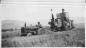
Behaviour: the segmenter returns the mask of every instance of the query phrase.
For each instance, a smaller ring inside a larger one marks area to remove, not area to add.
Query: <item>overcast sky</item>
[[[1,15],[0,13],[0,18],[4,20],[7,19],[14,20],[18,20],[25,21],[29,24],[34,24],[32,25],[36,24],[36,22],[40,21],[42,25],[48,25],[49,19],[51,18],[51,14],[50,10],[52,7],[53,11],[55,17],[56,19],[56,13],[62,12],[61,11],[61,9],[64,8],[66,13],[67,11],[69,14],[70,19],[73,19],[74,21],[74,23],[80,23],[84,22],[84,10],[85,12],[84,0],[69,0],[71,1],[67,0],[63,1],[65,0],[2,0],[1,3],[0,7],[0,11]]]

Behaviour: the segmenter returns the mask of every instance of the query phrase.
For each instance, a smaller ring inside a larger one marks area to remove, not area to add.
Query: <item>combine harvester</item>
[[[52,18],[50,22],[48,23],[50,26],[51,31],[57,31],[55,32],[59,31],[63,31],[70,30],[74,28],[73,20],[69,19],[68,15],[67,17],[67,12],[64,12],[64,9],[62,9],[62,13],[60,13],[56,14],[57,18],[55,20],[54,17],[53,12],[51,16],[53,17]],[[52,13],[52,8],[51,11]]]

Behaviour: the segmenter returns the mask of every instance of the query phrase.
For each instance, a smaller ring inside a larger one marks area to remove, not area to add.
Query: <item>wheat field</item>
[[[21,34],[20,31],[16,33],[16,32],[7,33],[3,33],[2,36],[2,37],[5,36],[3,37],[5,38],[2,38],[2,47],[84,47],[85,45],[85,29],[81,28],[82,29],[75,29],[67,31],[63,31],[59,32],[61,31],[57,32],[53,32],[48,30],[43,30],[43,29],[39,32],[43,32],[45,34],[40,35],[42,34],[37,35],[25,36],[21,37],[20,34]],[[9,36],[7,37],[5,37],[7,35]]]

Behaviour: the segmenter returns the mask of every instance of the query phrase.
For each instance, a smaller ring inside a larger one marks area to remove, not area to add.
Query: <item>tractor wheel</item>
[[[31,36],[32,34],[33,33],[28,33],[27,36]]]

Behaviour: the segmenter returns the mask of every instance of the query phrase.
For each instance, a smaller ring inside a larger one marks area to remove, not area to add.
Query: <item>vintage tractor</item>
[[[65,13],[63,8],[62,11],[62,13],[60,13],[56,14],[57,18],[55,19],[54,20],[54,15],[52,14],[52,18],[50,22],[49,21],[50,29],[53,31],[62,31],[69,30],[74,28],[73,20],[70,20],[66,15],[66,11]],[[50,11],[52,12],[52,10]]]
[[[27,36],[28,32],[29,33],[32,35],[37,35],[38,33],[38,29],[42,28],[41,24],[40,23],[39,21],[38,24],[39,25],[28,27],[26,26],[26,22],[24,26],[25,27],[21,27],[21,36]]]

